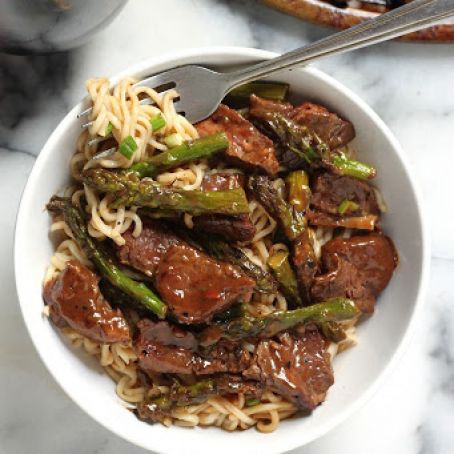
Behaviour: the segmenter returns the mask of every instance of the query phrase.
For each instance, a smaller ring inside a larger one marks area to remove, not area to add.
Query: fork
[[[318,41],[275,58],[231,72],[217,72],[199,65],[190,64],[164,71],[138,82],[139,85],[153,88],[160,87],[175,87],[180,97],[176,106],[178,111],[184,114],[191,123],[195,123],[204,119],[212,114],[225,96],[230,90],[242,84],[268,76],[277,71],[291,68],[311,62],[326,56],[338,54],[388,40],[425,27],[454,14],[454,0],[414,0],[413,2],[346,30],[336,33]],[[91,113],[91,108],[81,113],[78,117]],[[81,126],[84,128],[90,126],[89,122]]]

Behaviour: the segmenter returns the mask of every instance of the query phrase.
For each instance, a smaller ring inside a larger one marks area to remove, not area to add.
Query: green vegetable
[[[279,101],[283,101],[287,99],[289,88],[289,84],[277,82],[263,81],[257,81],[255,82],[247,83],[231,90],[225,98],[223,102],[231,107],[236,108],[244,107],[249,105],[249,99],[252,94],[254,94],[262,98]]]
[[[245,401],[245,405],[248,407],[256,406],[256,405],[260,404],[260,400],[258,399],[248,399]]]
[[[269,338],[281,332],[292,328],[300,324],[314,323],[319,325],[326,322],[333,321],[341,321],[353,319],[360,315],[360,311],[351,300],[344,298],[332,298],[321,303],[288,311],[284,311],[276,312],[266,316],[260,317],[254,317],[247,315],[222,325],[218,325],[220,329],[220,337],[234,341],[243,339],[256,337],[261,338]],[[200,339],[203,344],[208,344],[211,339],[204,339],[204,331],[200,335]]]
[[[109,122],[105,132],[105,136],[109,136],[112,132],[113,128],[113,124],[110,122]]]
[[[137,144],[133,137],[132,136],[128,136],[120,143],[119,148],[119,152],[128,159],[131,159],[134,153],[137,148]]]
[[[277,155],[280,162],[286,169],[291,170],[305,168],[309,168],[311,165],[329,157],[330,151],[328,146],[314,133],[310,131],[307,127],[299,125],[292,120],[287,118],[283,114],[276,112],[254,112],[254,122],[262,131],[273,139],[278,145],[277,150]]]
[[[164,319],[167,312],[167,307],[161,299],[148,288],[145,284],[135,281],[124,274],[109,255],[98,242],[89,235],[86,223],[82,212],[72,204],[69,198],[65,198],[53,196],[47,206],[49,211],[63,214],[65,222],[68,224],[76,240],[87,256],[95,265],[100,274],[112,284],[124,293],[150,310],[160,318]]]
[[[151,121],[150,122],[152,129],[153,132],[158,131],[158,130],[163,128],[166,124],[166,120],[164,118],[161,114],[159,114],[149,120]]]
[[[116,196],[111,206],[117,208],[124,205],[131,206],[147,207],[152,209],[171,210],[197,215],[215,213],[233,215],[244,214],[249,212],[248,202],[244,190],[240,188],[224,191],[211,191],[181,190],[169,188],[149,179],[141,180],[133,173],[124,174],[99,168],[86,170],[83,175],[84,183],[102,192],[113,192]]]
[[[303,213],[306,211],[309,206],[310,201],[310,197],[309,178],[307,174],[304,170],[300,170],[289,173],[286,179],[286,184],[288,195],[288,203],[297,211]]]
[[[148,177],[153,177],[162,172],[168,170],[197,159],[208,158],[215,154],[225,150],[229,144],[227,137],[223,132],[187,142],[181,145],[155,155],[147,161],[134,164],[128,169],[121,171],[124,175],[133,171],[139,178]]]
[[[376,173],[376,169],[370,165],[348,158],[344,152],[338,152],[333,155],[330,161],[335,170],[337,170],[341,175],[345,175],[360,179],[371,179],[375,177]]]
[[[346,199],[345,199],[339,204],[338,209],[338,213],[342,215],[348,213],[358,210],[359,206],[358,204],[353,201]]]
[[[170,148],[176,147],[182,145],[183,141],[183,140],[182,136],[178,133],[173,133],[164,138],[164,141],[166,145]]]
[[[299,295],[298,286],[295,274],[288,259],[288,252],[277,252],[269,257],[268,264],[280,286],[281,291],[287,300],[297,307],[302,306],[302,301]]]
[[[250,176],[248,183],[248,187],[252,195],[262,204],[265,209],[275,220],[279,222],[284,232],[288,239],[293,240],[302,234],[305,229],[305,222],[303,214],[293,209],[278,193],[274,187],[271,179],[266,176]]]
[[[320,325],[321,330],[325,337],[329,340],[336,343],[340,342],[346,338],[345,332],[340,324],[332,321],[326,322]]]

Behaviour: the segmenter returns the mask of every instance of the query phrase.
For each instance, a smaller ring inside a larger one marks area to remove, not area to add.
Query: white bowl
[[[272,78],[290,83],[292,92],[298,97],[318,101],[352,121],[358,133],[354,143],[361,159],[376,166],[378,170],[376,183],[383,193],[389,210],[383,219],[384,228],[393,239],[399,251],[400,263],[390,284],[380,297],[373,317],[361,324],[358,330],[359,345],[337,357],[334,362],[335,384],[329,391],[326,401],[309,416],[296,418],[283,422],[275,432],[265,435],[253,429],[232,434],[216,428],[202,429],[166,428],[159,424],[151,425],[140,421],[122,406],[115,393],[113,382],[96,364],[84,355],[79,355],[69,348],[42,313],[43,303],[41,295],[42,278],[54,248],[48,233],[50,218],[43,208],[51,196],[68,184],[68,164],[81,128],[75,116],[83,107],[82,103],[73,108],[52,134],[37,159],[23,194],[17,220],[15,240],[15,268],[17,289],[23,315],[33,342],[47,368],[70,397],[94,419],[116,434],[140,446],[160,453],[191,454],[254,453],[275,454],[303,445],[323,435],[343,420],[367,400],[396,361],[406,342],[422,302],[428,267],[428,244],[424,229],[420,198],[398,142],[377,115],[358,96],[318,70],[310,68],[278,73]],[[225,68],[234,65],[272,58],[275,54],[259,50],[238,48],[208,48],[188,51],[148,60],[129,68],[113,78],[114,82],[126,74],[141,78],[155,72],[183,64],[198,63]]]

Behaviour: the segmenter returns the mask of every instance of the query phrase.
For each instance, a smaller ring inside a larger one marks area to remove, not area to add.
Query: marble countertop
[[[0,204],[3,208],[0,224],[0,281],[2,313],[0,326],[0,454],[32,453],[141,454],[145,451],[117,438],[88,417],[65,395],[42,365],[28,337],[18,308],[12,262],[14,221],[21,192],[34,161],[49,134],[72,105],[84,95],[84,79],[92,76],[113,74],[128,65],[147,57],[183,48],[218,45],[245,46],[283,52],[330,34],[329,30],[290,18],[248,0],[131,0],[118,18],[87,45],[74,51],[57,55],[24,57],[0,55]],[[425,198],[425,214],[430,221],[432,245],[431,280],[424,313],[411,346],[385,384],[361,410],[324,437],[297,451],[293,454],[450,454],[454,452],[454,288],[451,280],[454,274],[453,208],[454,180],[451,173],[454,166],[454,45],[405,44],[393,42],[323,61],[316,65],[359,94],[388,124],[404,147]]]

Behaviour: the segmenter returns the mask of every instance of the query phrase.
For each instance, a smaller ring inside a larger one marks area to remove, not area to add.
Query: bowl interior
[[[389,286],[379,299],[376,312],[372,318],[361,324],[358,330],[359,345],[336,358],[334,364],[336,384],[329,391],[326,402],[314,411],[310,417],[302,417],[283,422],[277,431],[265,437],[253,429],[233,435],[218,429],[199,429],[165,428],[160,425],[149,425],[140,421],[121,404],[115,393],[113,381],[92,360],[70,348],[42,314],[41,286],[44,273],[54,248],[48,233],[50,218],[43,208],[51,196],[68,184],[68,165],[80,127],[74,116],[83,106],[76,106],[60,124],[49,139],[36,162],[23,195],[16,226],[15,259],[17,289],[24,318],[35,346],[49,370],[71,398],[96,420],[117,434],[141,446],[157,452],[182,454],[197,452],[201,454],[254,451],[259,442],[261,454],[282,452],[313,440],[341,421],[365,400],[401,345],[414,313],[421,290],[426,259],[426,248],[419,205],[412,182],[402,158],[399,146],[389,131],[372,111],[354,95],[330,78],[313,69],[280,72],[272,78],[290,83],[292,92],[297,99],[308,99],[321,102],[354,123],[357,135],[353,145],[358,151],[360,158],[375,165],[378,169],[377,183],[386,201],[389,210],[383,219],[384,229],[394,240],[400,254],[400,264]],[[129,69],[114,79],[126,74],[142,77],[165,68],[192,62],[221,67],[272,57],[272,53],[243,49],[212,49],[203,51],[193,51],[159,60],[148,61]]]

